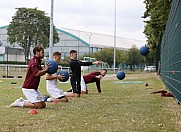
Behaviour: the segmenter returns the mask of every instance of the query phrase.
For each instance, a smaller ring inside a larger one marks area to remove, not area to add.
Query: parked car
[[[156,66],[145,66],[144,71],[156,72]]]

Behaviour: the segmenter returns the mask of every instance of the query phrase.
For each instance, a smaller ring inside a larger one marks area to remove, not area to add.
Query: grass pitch
[[[27,114],[30,109],[21,107],[11,108],[6,107],[20,97],[24,97],[19,86],[23,84],[23,79],[0,79],[0,126],[0,131],[13,132],[28,132],[32,131],[45,132],[51,131],[52,132],[63,132],[61,131],[70,132],[70,131],[77,132],[130,132],[134,131],[141,132],[160,132],[164,131],[168,132],[172,131],[176,132],[180,132],[181,128],[181,108],[173,97],[162,97],[158,94],[149,94],[159,90],[166,89],[160,78],[153,73],[148,73],[146,74],[127,74],[125,79],[119,81],[142,81],[149,84],[149,86],[145,86],[144,84],[115,84],[117,80],[114,76],[108,75],[101,81],[102,93],[98,95],[95,84],[89,84],[88,86],[90,93],[79,98],[75,98],[66,103],[61,103],[57,104],[47,103],[47,107],[44,109],[38,109],[38,114],[34,115]],[[42,77],[39,89],[43,95],[47,95],[45,85],[45,81]],[[59,83],[58,85],[65,91],[70,88],[70,83]],[[11,84],[11,82],[17,82],[17,84]],[[18,87],[13,89],[12,87]]]

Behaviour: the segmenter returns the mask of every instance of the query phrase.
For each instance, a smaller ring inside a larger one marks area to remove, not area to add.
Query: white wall
[[[11,55],[13,54],[8,54],[8,58],[7,57],[7,54],[5,54],[4,61],[7,61],[7,58],[8,60],[9,61],[17,61],[24,62],[24,55],[13,55],[15,54]]]
[[[0,47],[0,54],[5,54],[5,47]]]

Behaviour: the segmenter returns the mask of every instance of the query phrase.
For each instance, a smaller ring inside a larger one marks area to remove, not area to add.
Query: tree
[[[100,60],[104,62],[106,62],[111,66],[113,65],[114,61],[114,49],[112,48],[104,48],[106,49],[102,49],[101,51],[96,52],[92,54],[92,57],[94,57],[98,60]],[[120,63],[125,63],[126,61],[126,54],[125,52],[120,50],[116,50],[116,63],[117,67]]]
[[[142,63],[143,64],[144,63],[144,59],[140,54],[139,49],[135,46],[137,45],[133,45],[128,51],[128,59],[127,63],[131,65],[138,65]]]
[[[32,9],[30,8],[17,8],[17,10],[15,14],[12,18],[12,20],[9,25],[7,31],[8,29],[7,35],[8,33],[8,40],[10,43],[11,44],[17,43],[24,49],[25,57],[25,61],[27,61],[29,57],[30,51],[31,46],[35,47],[33,46],[41,45],[45,48],[47,48],[49,45],[49,36],[50,26],[49,21],[50,23],[50,18],[46,16],[44,15],[46,15],[44,11],[37,10],[37,8]],[[53,33],[53,43],[57,43],[59,40],[58,34],[56,31],[54,26]]]
[[[144,31],[144,32],[147,37],[148,44],[151,49],[157,48],[158,45],[160,41],[165,30],[165,28],[169,13],[171,5],[172,0],[145,0],[144,2],[146,5],[146,11],[144,13],[143,18],[147,20],[144,21],[146,24]]]
[[[156,49],[151,49],[153,50],[150,50],[148,55],[145,57],[146,61],[145,64],[148,65],[156,65]]]
[[[144,13],[143,18],[147,20],[143,21],[146,23],[144,31],[145,36],[146,34],[147,40],[147,46],[151,49],[147,57],[146,55],[146,59],[147,63],[156,63],[156,59],[158,64],[159,59],[159,55],[157,52],[159,52],[159,50],[156,51],[156,49],[160,49],[158,47],[160,43],[161,45],[161,40],[165,30],[166,24],[169,14],[171,6],[172,0],[144,0],[144,2],[146,5],[146,10]]]

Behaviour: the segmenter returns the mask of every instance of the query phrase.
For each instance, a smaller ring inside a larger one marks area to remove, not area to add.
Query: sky
[[[143,34],[145,22],[144,24],[144,20],[142,17],[144,13],[145,9],[145,3],[144,5],[143,0],[54,0],[54,5],[53,18],[54,24],[56,28],[66,28],[84,31],[109,35],[114,35],[115,17],[116,19],[116,36],[133,39],[146,41],[145,35]],[[33,8],[37,7],[40,10],[47,12],[47,16],[50,16],[51,8],[51,0],[1,0],[0,5],[0,26],[4,26],[8,25],[11,21],[13,16],[17,10],[15,9],[20,7]],[[115,16],[115,6],[116,7],[116,17]],[[115,5],[115,1],[116,1],[116,6]]]

